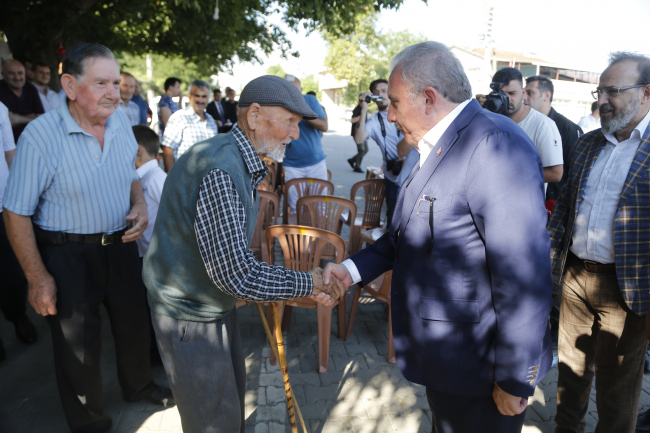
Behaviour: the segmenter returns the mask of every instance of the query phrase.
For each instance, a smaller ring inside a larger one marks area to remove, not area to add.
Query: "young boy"
[[[158,165],[157,157],[160,147],[160,142],[157,134],[146,125],[135,125],[133,130],[138,146],[138,150],[135,161],[136,170],[141,182],[144,195],[147,206],[149,220],[148,225],[141,237],[136,241],[139,249],[140,257],[143,257],[148,248],[151,238],[157,214],[164,183],[167,175]]]

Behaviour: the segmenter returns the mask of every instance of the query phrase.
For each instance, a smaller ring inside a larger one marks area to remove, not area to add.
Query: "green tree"
[[[234,61],[259,61],[256,55],[257,48],[267,54],[278,48],[285,56],[290,54],[291,46],[285,34],[278,26],[269,24],[266,17],[273,13],[281,13],[283,21],[294,30],[301,24],[309,31],[327,29],[337,33],[348,33],[354,30],[354,18],[356,11],[365,8],[398,8],[404,0],[338,0],[334,2],[315,0],[218,0],[219,20],[212,19],[217,0],[0,0],[0,29],[6,36],[15,58],[41,60],[55,68],[62,58],[63,51],[78,42],[91,42],[104,44],[115,51],[138,55],[150,53],[170,57],[179,56],[201,68],[216,72],[230,67]]]
[[[319,89],[319,83],[317,78],[313,75],[308,75],[301,80],[301,84],[303,89],[303,93],[305,94],[310,91],[316,92],[316,96],[319,100],[323,97]]]
[[[407,46],[428,40],[422,35],[415,35],[407,31],[385,32],[378,30],[377,13],[373,10],[356,16],[355,30],[347,35],[338,34],[331,31],[320,32],[328,44],[328,51],[324,63],[329,72],[333,74],[338,80],[347,80],[349,84],[343,98],[343,103],[351,105],[356,104],[359,93],[367,91],[371,82],[379,78],[388,78],[390,61],[397,53]]]
[[[266,69],[266,73],[270,75],[274,75],[283,78],[285,77],[286,73],[280,64],[276,64],[278,65],[273,65]]]

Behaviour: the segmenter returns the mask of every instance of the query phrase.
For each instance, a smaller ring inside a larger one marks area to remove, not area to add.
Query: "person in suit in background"
[[[226,122],[225,113],[223,107],[221,103],[222,97],[221,90],[217,87],[213,92],[214,99],[207,105],[206,112],[212,116],[217,124],[221,132],[222,127]]]
[[[648,205],[650,193],[650,57],[624,52],[611,53],[609,67],[601,74],[599,86],[592,94],[598,99],[602,127],[580,137],[573,155],[569,176],[548,223],[553,261],[561,260],[561,273],[564,277],[559,327],[559,369],[557,403],[556,433],[583,432],[593,379],[595,374],[598,417],[597,432],[634,433],[641,391],[647,340],[650,284],[648,260],[650,248],[647,238],[650,216]]]
[[[400,370],[407,380],[424,385],[433,414],[434,431],[442,433],[508,433],[521,431],[528,398],[552,365],[548,317],[552,304],[552,286],[549,237],[546,228],[543,170],[539,154],[530,139],[511,119],[483,110],[472,97],[470,85],[461,65],[445,45],[430,41],[407,47],[393,59],[388,93],[391,103],[387,117],[402,132],[407,143],[416,146],[421,157],[401,189],[390,230],[376,242],[339,265],[328,264],[323,273],[324,282],[334,275],[348,285],[362,281],[363,286],[392,268],[392,317],[395,349]]]

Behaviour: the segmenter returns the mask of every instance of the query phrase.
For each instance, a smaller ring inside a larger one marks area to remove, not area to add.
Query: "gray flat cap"
[[[294,113],[301,115],[306,119],[315,119],[319,116],[309,107],[300,91],[293,84],[282,78],[271,75],[264,75],[251,81],[245,86],[240,95],[239,104],[240,107],[247,107],[257,102],[260,106],[281,106]]]

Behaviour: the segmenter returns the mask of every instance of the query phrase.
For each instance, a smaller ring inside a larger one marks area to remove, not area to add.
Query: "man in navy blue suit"
[[[406,48],[395,57],[389,83],[390,106],[388,118],[420,152],[420,159],[401,188],[390,230],[376,242],[340,265],[328,264],[323,273],[324,281],[333,274],[349,285],[359,282],[364,285],[392,268],[392,319],[395,349],[400,370],[407,380],[427,386],[428,400],[434,415],[434,430],[443,433],[508,433],[521,431],[528,398],[551,366],[550,331],[547,318],[552,306],[552,284],[549,237],[547,232],[542,163],[534,144],[511,119],[483,110],[471,96],[471,87],[460,63],[445,45],[435,42],[423,42]]]

